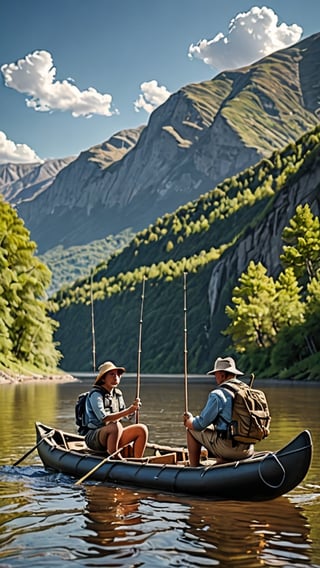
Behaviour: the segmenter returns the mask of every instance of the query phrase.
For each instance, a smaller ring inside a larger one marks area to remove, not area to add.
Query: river
[[[302,484],[287,495],[269,502],[256,503],[212,501],[176,495],[161,494],[113,485],[104,485],[88,481],[77,487],[72,477],[45,472],[35,450],[15,468],[13,463],[35,445],[35,420],[74,432],[74,402],[80,392],[88,389],[93,380],[81,379],[80,383],[37,383],[0,386],[0,568],[19,567],[125,567],[197,567],[218,566],[222,568],[285,567],[320,567],[320,486],[319,405],[320,385],[288,383],[257,383],[267,394],[272,414],[272,433],[259,445],[259,449],[277,450],[303,429],[309,429],[313,437],[314,451],[312,465]],[[184,404],[183,380],[171,377],[153,378],[142,377],[141,389],[142,407],[139,420],[148,424],[151,442],[185,444],[185,433],[182,423]],[[207,378],[190,378],[188,388],[189,409],[195,414],[202,408],[212,384]],[[123,376],[121,387],[128,403],[135,397],[135,378]]]

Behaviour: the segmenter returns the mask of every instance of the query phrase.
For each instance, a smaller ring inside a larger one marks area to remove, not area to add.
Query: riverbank
[[[14,373],[9,370],[5,370],[1,369],[0,372],[0,384],[18,384],[23,383],[46,382],[77,382],[80,381],[71,374],[55,373],[47,373],[49,374],[35,373],[26,374],[20,373]]]

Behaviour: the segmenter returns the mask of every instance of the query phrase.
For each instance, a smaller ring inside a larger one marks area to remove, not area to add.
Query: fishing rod
[[[93,372],[97,371],[96,370],[96,354],[95,333],[95,329],[94,312],[93,291],[93,272],[91,269],[90,278],[90,293],[91,315],[91,320],[92,342],[92,358]]]
[[[184,284],[183,288],[184,292],[184,387],[185,409],[185,413],[189,412],[188,411],[188,372],[187,365],[188,361],[187,338],[187,272],[184,272]]]
[[[141,364],[142,342],[142,335],[143,313],[145,293],[145,284],[146,278],[144,275],[142,283],[141,304],[140,310],[139,331],[138,347],[137,364],[137,373],[136,394],[136,398],[140,398],[140,391],[141,377],[140,373],[141,369]],[[139,421],[139,412],[137,409],[136,414],[136,423],[140,422]]]

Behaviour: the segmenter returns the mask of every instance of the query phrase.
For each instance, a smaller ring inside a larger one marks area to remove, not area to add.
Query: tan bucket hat
[[[95,379],[94,384],[95,384],[101,379],[103,375],[110,371],[115,370],[117,370],[121,376],[125,371],[126,370],[124,367],[120,367],[116,366],[113,362],[109,361],[107,361],[100,365],[98,369],[98,374],[96,378]]]
[[[224,358],[218,357],[215,362],[214,364],[214,368],[206,374],[210,375],[215,374],[216,371],[223,371],[236,375],[243,375],[243,373],[239,370],[236,367],[234,359],[232,357],[228,357]]]

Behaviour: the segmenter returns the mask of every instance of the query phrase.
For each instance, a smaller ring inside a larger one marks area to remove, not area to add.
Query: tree
[[[272,319],[270,307],[274,301],[276,296],[276,289],[274,281],[272,277],[268,277],[266,269],[261,263],[255,264],[252,260],[249,264],[247,272],[242,274],[239,280],[239,286],[234,287],[232,299],[234,307],[226,306],[226,313],[231,320],[231,323],[224,332],[231,336],[235,345],[236,350],[240,352],[246,351],[248,345],[255,345],[260,348],[269,346],[274,343],[276,332]]]
[[[309,282],[316,274],[320,267],[320,223],[319,218],[314,216],[308,204],[303,206],[299,205],[296,210],[296,213],[290,221],[289,226],[284,229],[282,234],[282,238],[285,244],[283,248],[283,254],[279,257],[285,267],[292,267],[297,278],[300,279],[306,274]]]
[[[270,306],[271,318],[273,322],[273,328],[277,334],[282,327],[295,325],[301,323],[304,319],[304,303],[301,302],[301,298],[300,296],[302,288],[298,284],[292,266],[280,274],[278,279],[275,283],[276,295],[273,302]]]
[[[30,234],[14,209],[0,197],[0,289],[1,293],[0,312],[2,317],[0,346],[2,354],[1,361],[5,366],[11,362],[30,363],[41,368],[48,367],[55,368],[60,358],[60,354],[55,348],[53,341],[53,332],[57,326],[56,322],[48,317],[48,305],[45,300],[46,292],[46,287],[50,284],[51,274],[48,268],[35,256],[36,244],[30,240]]]
[[[169,253],[173,250],[174,246],[173,242],[170,239],[167,243],[166,248],[166,252]]]
[[[318,271],[317,277],[311,279],[311,281],[307,286],[306,309],[306,332],[305,339],[311,353],[320,352],[320,330],[319,326],[320,316],[320,275]]]
[[[226,311],[232,322],[224,332],[232,337],[236,350],[254,359],[258,351],[262,348],[265,355],[265,365],[271,364],[271,374],[280,368],[288,370],[295,363],[310,357],[319,358],[320,342],[319,324],[320,312],[320,236],[319,219],[313,215],[308,205],[297,207],[295,216],[290,220],[290,226],[284,229],[283,236],[289,245],[285,246],[282,261],[287,266],[275,282],[267,276],[266,270],[260,262],[257,266],[251,260],[247,272],[241,275],[238,286],[234,288],[232,300],[235,307],[227,306]]]

